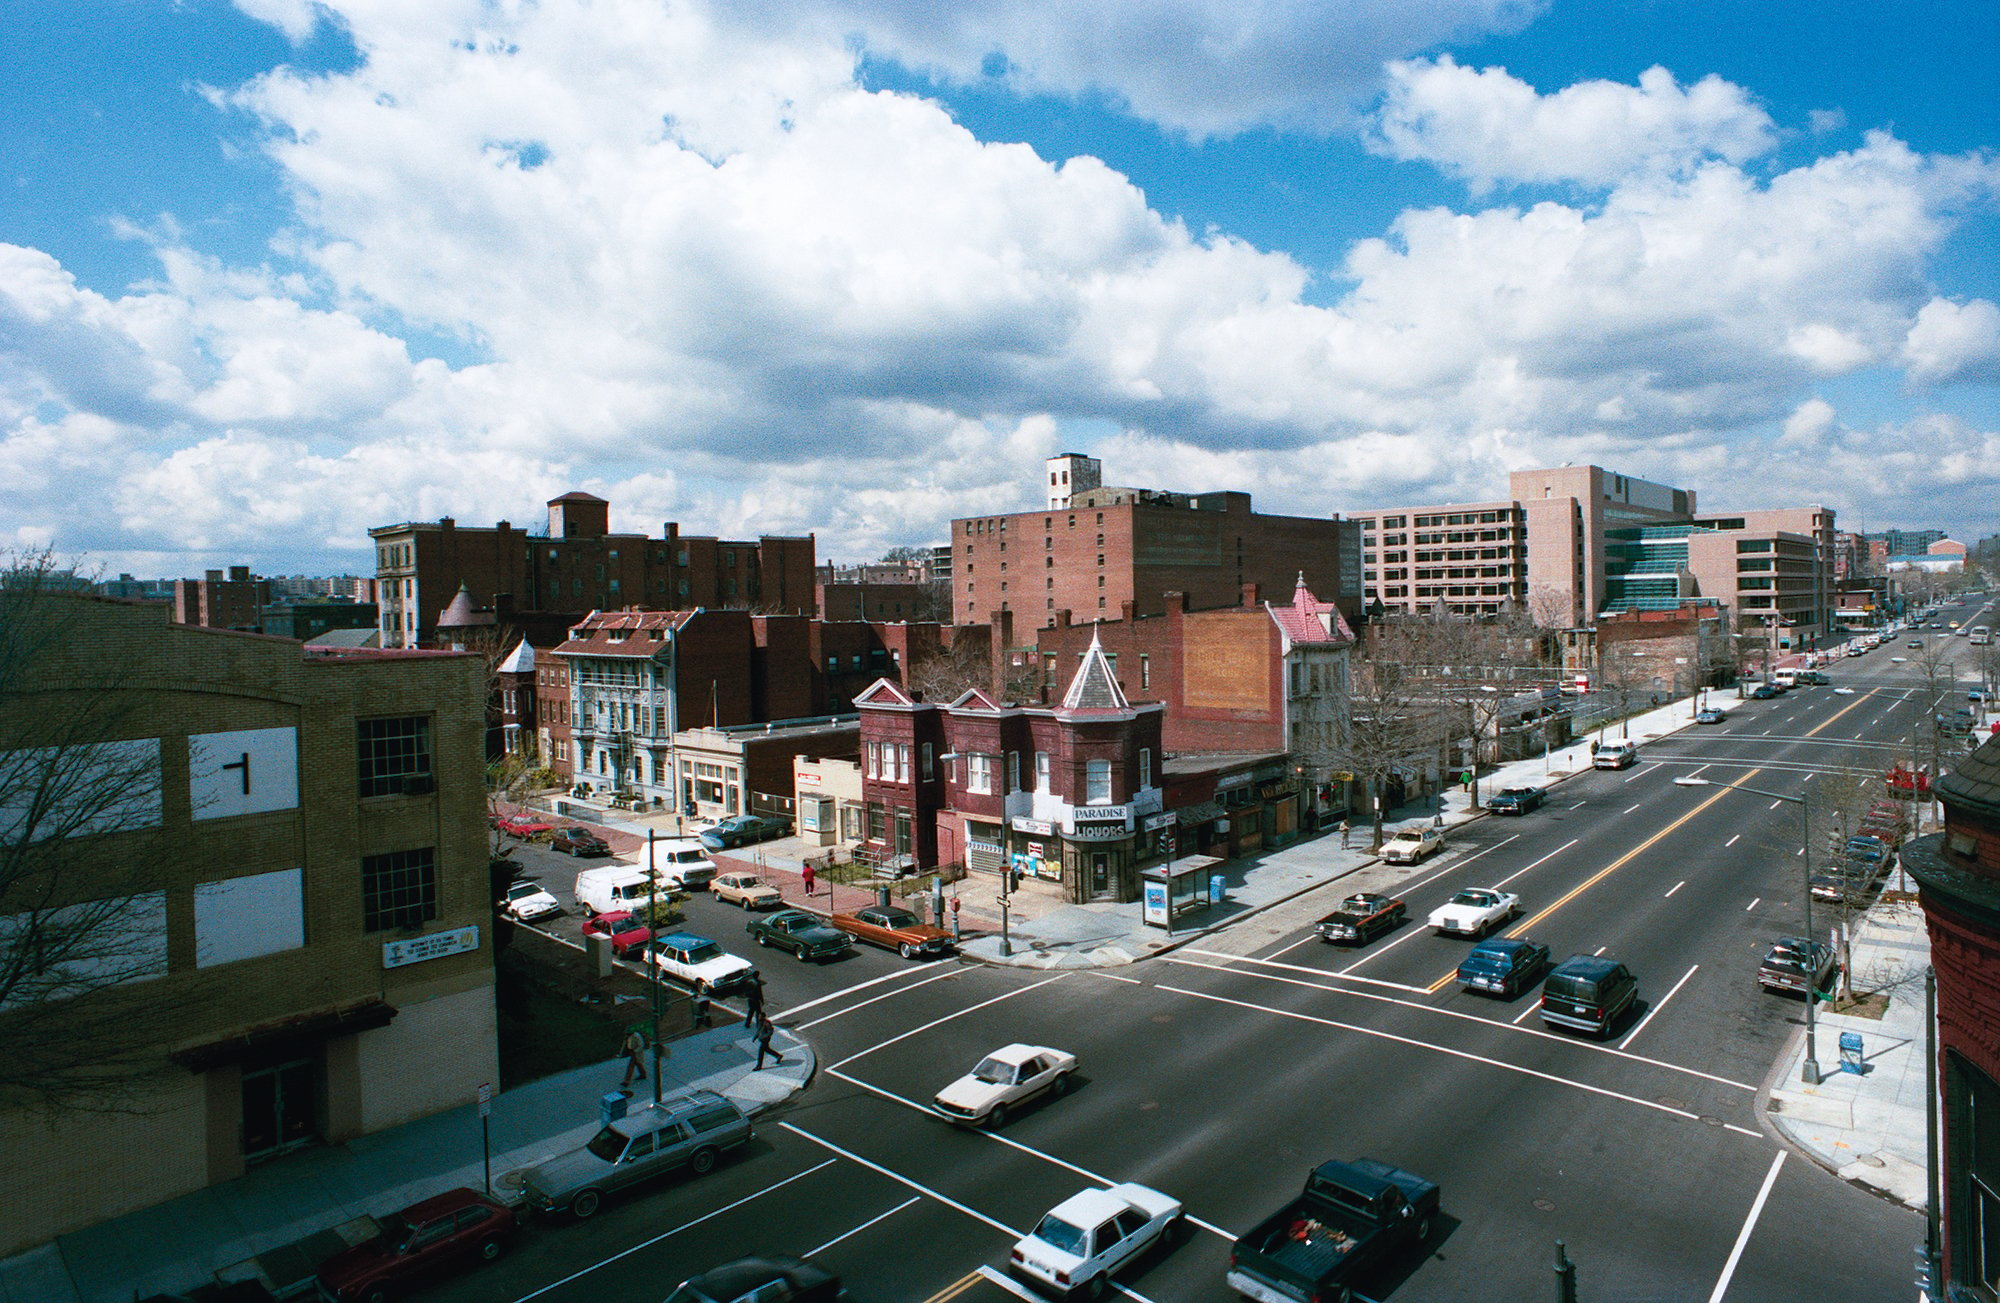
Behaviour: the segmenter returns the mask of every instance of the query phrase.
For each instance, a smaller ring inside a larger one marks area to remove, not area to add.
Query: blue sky
[[[1715,510],[1825,501],[1852,527],[1941,525],[1970,540],[1999,529],[2000,235],[2000,20],[1991,4],[1633,3],[1411,0],[1265,6],[1182,0],[1092,10],[1033,0],[965,0],[946,24],[907,0],[697,5],[268,0],[15,4],[0,31],[0,546],[53,546],[111,570],[175,576],[233,562],[271,573],[368,569],[367,527],[410,518],[534,520],[544,499],[578,486],[611,498],[619,528],[744,535],[814,531],[832,560],[940,538],[950,517],[1031,504],[1044,455],[1094,451],[1114,483],[1251,490],[1264,510],[1304,513],[1493,496],[1508,469],[1586,459],[1696,489]]]

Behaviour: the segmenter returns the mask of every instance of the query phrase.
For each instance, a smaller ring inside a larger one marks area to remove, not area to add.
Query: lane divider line
[[[629,1247],[600,1261],[524,1295],[515,1303],[523,1303],[556,1290],[602,1268],[712,1219],[834,1164],[837,1160],[829,1159],[776,1182],[722,1207],[717,1208],[667,1231]]]
[[[1467,1013],[1435,1004],[1312,982],[1276,974],[1254,972],[1222,965],[1202,964],[1170,955],[1162,957],[1165,962],[1212,971],[1230,973],[1259,980],[1297,986],[1350,998],[1388,1003],[1445,1017],[1473,1022],[1494,1028],[1509,1027],[1496,1018]],[[1623,1051],[1613,1047],[1543,1030],[1515,1026],[1510,1029],[1517,1033],[1539,1037],[1592,1053],[1606,1054],[1742,1090],[1754,1094],[1756,1086],[1683,1065]],[[1529,1004],[1529,1011],[1539,1008],[1539,1000]]]
[[[1496,1068],[1698,1122],[1699,1116],[1691,1111],[1497,1059],[1369,1027],[1171,986],[1162,985],[1155,988],[1204,1000],[1356,1033]]]
[[[1624,1050],[1635,1040],[1650,1022],[1667,1004],[1681,988],[1701,967],[1697,964],[1689,969],[1659,1001],[1650,1007],[1645,1017],[1619,1045],[1619,1049]]]
[[[1720,1303],[1726,1294],[1732,1278],[1786,1158],[1787,1151],[1779,1149],[1752,1205],[1715,1287],[1707,1303]]]
[[[1675,886],[1668,890],[1663,898],[1669,898],[1686,885],[1686,880],[1681,880],[1675,884]]]
[[[854,1012],[880,1001],[909,992],[929,983],[957,975],[962,971],[954,966],[945,971],[937,973],[907,987],[885,993],[840,1010],[825,1015],[810,1022],[794,1027],[794,1031],[803,1031]],[[806,1005],[785,1012],[787,1016],[793,1015]],[[922,972],[920,968],[911,972]],[[835,998],[831,996],[822,999]]]
[[[965,1015],[999,1002],[1040,988],[1070,975],[1066,972],[1005,993],[938,1018],[859,1051],[832,1064],[829,1068],[839,1068],[860,1058]]]
[[[802,1256],[810,1258],[819,1254],[856,1234],[921,1201],[921,1196],[913,1196],[904,1202],[812,1249]]]

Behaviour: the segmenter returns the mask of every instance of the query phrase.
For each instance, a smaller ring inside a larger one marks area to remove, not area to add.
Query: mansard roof
[[[1093,639],[1063,699],[1062,709],[1066,711],[1100,710],[1123,711],[1130,709],[1129,703],[1118,683],[1097,634],[1093,631]]]

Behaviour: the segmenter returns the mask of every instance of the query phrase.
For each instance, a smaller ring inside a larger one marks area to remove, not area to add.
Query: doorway
[[[1091,893],[1094,898],[1099,898],[1111,893],[1109,856],[1107,852],[1091,852],[1090,857]]]
[[[242,1140],[244,1157],[251,1159],[274,1156],[318,1139],[318,1061],[303,1059],[257,1069],[245,1069],[242,1078]]]

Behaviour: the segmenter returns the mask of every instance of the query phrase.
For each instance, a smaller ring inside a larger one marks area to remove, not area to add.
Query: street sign
[[[477,1087],[478,1115],[483,1118],[490,1117],[491,1111],[492,1089],[490,1083],[482,1083]]]

